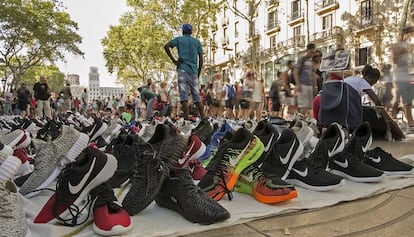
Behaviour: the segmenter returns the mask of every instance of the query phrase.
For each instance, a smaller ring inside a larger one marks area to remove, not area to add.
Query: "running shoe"
[[[205,153],[206,149],[206,147],[200,139],[197,134],[193,133],[192,133],[189,138],[188,140],[188,144],[186,149],[182,155],[178,160],[177,164],[176,165],[177,168],[181,168],[185,166],[188,166],[188,161],[191,160],[195,160]]]
[[[114,173],[117,167],[117,162],[115,157],[109,154],[105,154],[100,150],[88,147],[84,152],[80,154],[76,161],[68,164],[62,171],[58,179],[55,192],[49,199],[34,219],[34,223],[51,223],[60,222],[66,225],[73,226],[80,224],[88,218],[81,214],[86,210],[87,212],[87,205],[91,203],[90,197],[88,196],[90,191],[108,180]]]
[[[248,194],[252,195],[258,202],[269,204],[273,204],[289,200],[297,197],[297,192],[294,186],[285,182],[278,177],[274,175],[265,175],[260,169],[260,168],[254,165],[247,168],[241,173],[237,182],[234,188],[236,192]]]
[[[231,192],[241,172],[260,158],[264,150],[264,145],[257,136],[255,136],[246,129],[240,128],[235,133],[229,141],[227,141],[220,145],[216,154],[207,167],[208,171],[198,184],[209,196],[218,201],[227,193],[229,198],[232,199],[232,195]]]
[[[364,121],[354,130],[349,140],[346,144],[344,150],[348,152],[353,154],[356,157],[362,160],[363,160],[367,151],[369,150],[372,143],[372,132],[370,124],[366,121]]]
[[[255,135],[261,140],[264,145],[264,151],[262,155],[258,160],[256,163],[256,166],[260,166],[275,142],[276,142],[279,137],[279,134],[275,127],[269,122],[264,120],[261,120],[257,125],[254,131],[253,130],[253,135]]]
[[[379,147],[375,147],[374,149],[367,151],[364,161],[364,163],[382,171],[388,176],[401,175],[409,175],[414,173],[414,167],[397,159],[390,153],[388,153]]]
[[[213,127],[210,122],[206,119],[202,119],[199,123],[193,130],[194,134],[195,132],[204,144],[210,144],[211,138],[212,135],[214,131]]]
[[[221,141],[227,133],[233,130],[231,126],[228,122],[224,121],[224,122],[219,129],[215,132],[212,134],[210,144],[207,145],[205,153],[200,157],[199,156],[199,160],[203,161],[203,166],[207,166],[209,162],[214,156],[217,151],[219,144],[220,146]]]
[[[197,186],[194,183],[187,169],[180,169],[175,172],[171,172],[170,177],[166,179],[161,189],[155,199],[155,201],[159,206],[170,209],[179,213],[187,220],[194,223],[207,224],[211,224],[223,221],[230,217],[230,213],[221,205],[210,197]]]

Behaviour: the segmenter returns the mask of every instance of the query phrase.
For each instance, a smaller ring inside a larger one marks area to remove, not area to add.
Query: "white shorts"
[[[309,85],[301,85],[301,91],[299,92],[297,92],[298,108],[303,109],[311,109],[312,107],[312,103],[314,95],[313,92],[313,86]]]

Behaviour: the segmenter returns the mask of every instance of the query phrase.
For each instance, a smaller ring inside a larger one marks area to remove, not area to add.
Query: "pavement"
[[[279,215],[232,226],[199,233],[194,233],[187,236],[208,237],[231,236],[244,237],[258,237],[289,236],[311,237],[338,236],[391,237],[397,236],[400,237],[414,237],[414,186],[403,189],[388,192],[367,198],[353,201],[340,203],[333,206],[316,209],[305,210],[292,213]],[[395,157],[399,157],[410,154],[414,154],[414,135],[409,135],[405,140],[398,142],[391,142],[375,140],[373,142],[372,147],[379,146],[391,154]]]

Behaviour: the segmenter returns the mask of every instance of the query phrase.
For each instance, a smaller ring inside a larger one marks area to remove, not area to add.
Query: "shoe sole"
[[[345,184],[345,180],[343,179],[337,184],[333,184],[325,186],[315,186],[307,184],[300,180],[294,179],[286,179],[285,181],[288,183],[292,184],[292,185],[304,188],[308,190],[317,191],[321,192],[328,191],[339,188]]]
[[[239,160],[236,166],[234,171],[231,175],[230,179],[227,181],[226,186],[228,190],[233,190],[234,187],[236,183],[241,172],[249,166],[256,162],[261,156],[264,151],[264,146],[263,144],[257,136],[256,135],[252,141],[252,142],[256,142],[255,143],[254,147],[251,148],[246,155]]]
[[[354,182],[363,183],[376,183],[380,182],[384,180],[386,176],[386,175],[384,172],[381,176],[373,177],[355,177],[345,173],[341,171],[332,169],[332,170],[329,171],[334,174],[345,178],[350,180]]]
[[[254,191],[253,192],[252,194],[256,200],[262,203],[269,204],[273,204],[289,200],[297,197],[298,195],[296,190],[292,190],[288,195],[278,196],[270,196],[261,194]]]

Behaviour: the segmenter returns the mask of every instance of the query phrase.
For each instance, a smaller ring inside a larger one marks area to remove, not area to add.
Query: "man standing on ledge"
[[[201,44],[199,40],[191,36],[192,32],[192,25],[185,23],[182,27],[182,36],[177,37],[168,42],[164,47],[167,54],[172,61],[177,66],[178,86],[181,104],[184,115],[184,119],[188,119],[189,115],[188,96],[188,88],[190,88],[192,99],[200,115],[202,120],[204,117],[203,107],[201,103],[201,98],[199,92],[199,78],[203,62],[203,53]],[[173,48],[177,46],[178,58],[176,61],[171,52],[171,48]],[[198,61],[198,67],[196,66]]]

